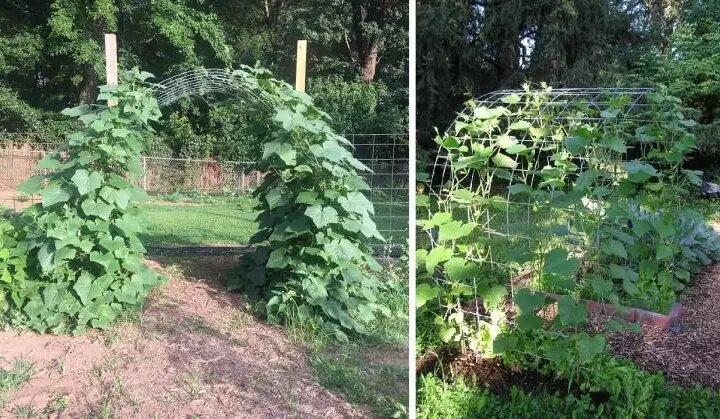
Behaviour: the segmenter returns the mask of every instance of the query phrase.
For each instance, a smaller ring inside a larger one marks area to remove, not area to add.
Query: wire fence
[[[387,240],[388,249],[405,245],[409,234],[408,221],[409,159],[408,134],[346,134],[346,138],[354,145],[354,156],[371,169],[372,173],[363,174],[370,188],[369,198],[374,204],[376,213],[375,218],[379,231]],[[164,194],[192,194],[227,195],[249,193],[259,185],[265,174],[255,169],[257,163],[246,161],[223,161],[212,159],[197,159],[151,156],[142,156],[141,161],[145,175],[136,183],[148,193],[161,199]],[[46,153],[58,149],[58,144],[37,142],[38,137],[33,133],[1,133],[0,138],[0,207],[6,207],[19,211],[39,200],[37,196],[24,196],[16,191],[17,186],[30,176],[42,173],[35,167]]]

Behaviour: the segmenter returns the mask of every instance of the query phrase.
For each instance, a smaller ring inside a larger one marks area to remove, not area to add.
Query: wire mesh
[[[406,244],[409,232],[408,223],[408,134],[346,134],[355,148],[354,155],[374,172],[362,174],[371,188],[368,194],[376,209],[375,219],[379,231],[387,240],[385,244],[389,251]],[[145,174],[136,183],[151,195],[162,195],[176,193],[184,194],[195,193],[220,195],[249,193],[259,185],[265,174],[255,169],[256,162],[222,161],[211,159],[191,159],[151,156],[141,156],[141,163]],[[17,186],[30,176],[42,173],[36,169],[37,163],[46,153],[57,149],[57,145],[45,143],[33,143],[34,133],[19,133],[0,137],[0,155],[0,205],[18,211],[40,200],[37,196],[24,196],[16,191]]]

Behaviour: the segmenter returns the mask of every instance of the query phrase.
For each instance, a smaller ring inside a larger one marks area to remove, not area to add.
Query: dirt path
[[[644,326],[642,334],[626,333],[617,333],[609,336],[609,341],[612,352],[617,355],[628,358],[646,369],[662,372],[672,381],[687,386],[698,384],[720,389],[720,299],[720,263],[707,268],[699,275],[687,294],[679,301],[686,307],[679,325],[666,330]]]
[[[172,279],[169,283],[153,292],[139,319],[121,324],[107,332],[76,338],[0,332],[0,354],[7,361],[21,357],[35,364],[37,372],[26,385],[10,394],[4,409],[0,406],[0,417],[10,416],[13,409],[30,406],[39,412],[64,395],[68,406],[60,413],[61,417],[251,417],[300,417],[329,418],[362,415],[347,402],[319,385],[310,368],[305,353],[280,330],[257,320],[249,314],[241,297],[224,291],[221,286],[223,273],[237,261],[237,256],[177,258],[175,264],[151,262],[152,266]]]

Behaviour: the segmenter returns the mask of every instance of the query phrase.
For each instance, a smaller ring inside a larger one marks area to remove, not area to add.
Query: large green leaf
[[[568,253],[563,249],[556,248],[552,250],[545,255],[545,262],[543,268],[543,272],[566,276],[574,275],[580,268],[580,263],[578,259],[573,257],[568,258]]]
[[[281,158],[284,163],[290,166],[296,165],[297,152],[296,151],[291,143],[285,141],[280,141],[276,140],[264,144],[264,153],[262,158],[265,159],[274,154]]]
[[[75,172],[71,179],[77,188],[80,195],[85,195],[92,191],[99,189],[103,182],[103,177],[101,173],[93,171],[94,172],[89,172],[83,169],[80,169]]]
[[[87,199],[82,202],[81,207],[86,216],[96,216],[104,220],[108,221],[113,210],[113,206],[99,200]]]
[[[313,205],[306,209],[304,214],[312,219],[315,225],[320,228],[324,227],[332,223],[337,223],[339,220],[337,210],[334,208],[329,206]]]
[[[49,207],[58,203],[66,202],[70,199],[71,195],[64,187],[57,183],[51,183],[48,187],[40,192],[40,194],[42,197],[42,203],[43,207]]]
[[[373,205],[362,192],[356,191],[348,192],[347,196],[342,196],[338,198],[338,202],[341,206],[344,209],[348,212],[361,213],[359,214],[365,213],[374,214],[374,210]]]
[[[436,286],[431,285],[426,283],[422,283],[417,285],[416,290],[416,307],[418,308],[423,307],[426,303],[428,301],[435,298],[439,295],[440,289]]]

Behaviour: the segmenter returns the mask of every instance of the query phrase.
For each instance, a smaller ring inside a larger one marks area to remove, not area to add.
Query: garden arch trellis
[[[507,292],[515,298],[517,289],[528,288],[548,291],[572,313],[577,297],[594,297],[614,303],[649,304],[640,294],[653,292],[664,297],[685,285],[695,265],[707,264],[712,251],[696,254],[690,266],[686,266],[678,231],[698,231],[695,218],[668,219],[668,214],[678,216],[679,203],[689,184],[700,182],[700,173],[682,169],[683,159],[694,146],[694,138],[686,129],[694,123],[685,119],[678,100],[649,88],[552,89],[544,85],[534,88],[495,91],[472,100],[437,141],[440,146],[431,169],[428,218],[420,223],[432,232],[425,276],[448,292],[440,292],[445,321],[443,328],[445,338],[464,341],[471,333],[462,326],[463,313],[477,320],[481,330],[496,327],[499,319],[487,305],[488,300],[498,304],[507,284]],[[636,292],[642,281],[662,284]],[[496,287],[486,278],[504,278]],[[535,320],[532,311],[525,310],[526,320]],[[638,233],[639,227],[652,224],[648,231]],[[705,229],[702,240],[714,240]],[[618,295],[633,294],[619,302]],[[639,259],[650,260],[638,266]],[[606,295],[596,295],[601,288]]]

